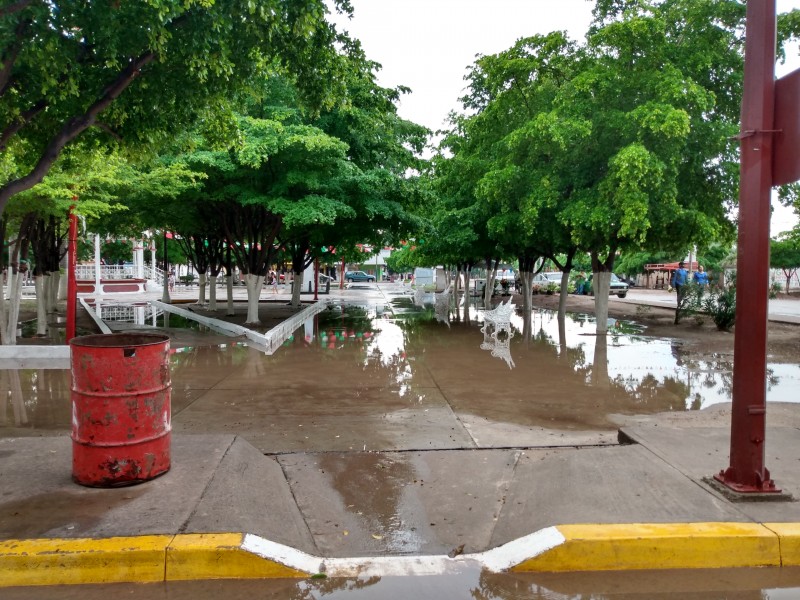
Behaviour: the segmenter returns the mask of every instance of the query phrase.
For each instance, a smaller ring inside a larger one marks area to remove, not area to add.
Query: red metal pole
[[[776,0],[748,0],[747,7],[744,83],[741,124],[741,167],[737,261],[736,301],[739,318],[735,331],[730,466],[714,478],[737,492],[778,492],[765,465],[766,381],[766,353],[768,310],[770,195],[772,180],[773,127],[774,115],[774,71],[776,40]]]
[[[315,266],[314,270],[315,274],[314,291],[314,300],[317,301],[318,299],[319,277],[319,262],[318,258],[315,258]]]
[[[67,345],[75,336],[76,330],[76,319],[77,289],[76,280],[77,244],[77,217],[74,213],[75,206],[71,205],[69,213],[68,258],[67,271],[67,303],[66,326],[66,341]]]

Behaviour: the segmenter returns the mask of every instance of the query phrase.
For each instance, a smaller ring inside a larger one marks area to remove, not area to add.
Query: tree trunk
[[[497,270],[497,263],[495,263],[494,267],[490,268],[487,265],[486,274],[487,272],[486,281],[486,285],[484,289],[484,305],[487,309],[491,309],[491,299],[493,294]]]
[[[559,323],[563,323],[565,318],[567,298],[569,292],[568,288],[569,284],[569,272],[565,270],[562,274],[559,303],[558,314]]]
[[[207,277],[205,272],[199,273],[199,288],[198,299],[197,304],[201,305],[201,306],[205,304],[205,299],[206,285]]]
[[[8,312],[6,302],[6,298],[10,290],[11,272],[8,268],[6,277],[8,281],[0,283],[0,345],[6,345],[7,321],[7,316]]]
[[[469,292],[464,295],[465,302],[464,303],[464,322],[467,323],[470,321],[470,304],[471,298]],[[465,290],[469,290],[471,275],[471,267],[467,266],[464,270],[464,274]]]
[[[295,272],[293,277],[292,294],[291,305],[294,309],[298,309],[300,306],[300,292],[303,284],[304,272],[300,271],[302,272],[297,273]]]
[[[231,316],[235,315],[233,300],[233,278],[231,274],[226,275],[227,304],[226,316]]]
[[[596,337],[595,344],[594,359],[592,369],[591,379],[592,385],[595,390],[608,390],[610,387],[610,382],[608,372],[607,343],[607,337],[604,335]]]
[[[37,336],[45,336],[47,333],[47,304],[45,295],[46,283],[46,277],[43,275],[36,275],[34,279],[36,299],[37,309]]]
[[[208,309],[211,311],[217,311],[216,298],[216,292],[217,276],[212,274],[210,277],[209,290],[209,304]]]
[[[248,298],[247,299],[248,305],[247,312],[247,316],[245,324],[255,325],[260,323],[258,311],[261,291],[265,277],[261,275],[255,275],[248,273],[245,277]]]
[[[55,315],[57,311],[57,308],[59,293],[61,286],[61,279],[60,271],[53,271],[46,276],[45,287],[45,295],[47,299],[47,311],[48,315]]]
[[[608,331],[608,312],[609,292],[611,273],[610,271],[600,271],[593,274],[592,288],[595,296],[596,333],[605,337]]]
[[[7,328],[7,335],[5,343],[8,345],[16,345],[17,333],[17,323],[19,316],[20,303],[21,299],[22,281],[22,274],[18,272],[13,274],[14,276],[9,291],[9,304]]]

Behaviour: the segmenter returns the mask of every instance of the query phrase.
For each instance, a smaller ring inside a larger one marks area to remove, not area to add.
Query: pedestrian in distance
[[[675,324],[678,324],[680,319],[680,312],[682,308],[685,295],[688,276],[684,262],[680,260],[678,268],[673,273],[671,280],[671,286],[677,291],[677,299],[675,319]]]
[[[576,280],[576,288],[575,293],[579,295],[585,295],[587,292],[586,287],[587,289],[587,280],[585,271],[581,270]]]
[[[704,267],[700,264],[697,271],[693,275],[693,280],[697,285],[704,287],[709,284],[708,275],[704,270]]]
[[[168,280],[168,288],[170,293],[174,292],[175,285],[176,279],[176,274],[174,269],[173,269],[169,271]]]
[[[274,271],[270,271],[270,280],[272,287],[273,293],[276,294],[278,293],[278,277],[276,272]]]

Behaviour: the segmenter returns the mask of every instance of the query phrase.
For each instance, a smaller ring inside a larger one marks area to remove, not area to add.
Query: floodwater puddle
[[[418,600],[459,600],[466,598],[481,600],[520,600],[527,599],[548,600],[651,600],[655,598],[663,600],[789,600],[800,595],[800,569],[786,568],[696,570],[688,571],[650,571],[554,574],[516,573],[491,573],[487,571],[471,570],[450,574],[426,576],[307,579],[223,580],[173,582],[146,584],[105,584],[19,588],[7,588],[2,591],[5,600],[103,600],[110,595],[123,595],[127,598],[155,600],[211,600],[222,597],[271,599],[336,600],[414,598]]]
[[[172,353],[173,424],[178,431],[240,433],[264,451],[400,449],[547,445],[557,431],[567,444],[580,432],[616,430],[608,415],[633,415],[696,410],[731,400],[732,361],[730,356],[699,356],[679,340],[651,337],[636,322],[612,322],[608,336],[596,336],[593,317],[570,313],[561,325],[553,311],[534,310],[528,319],[514,311],[496,336],[485,325],[485,310],[462,307],[439,311],[428,294],[369,305],[334,305],[309,319],[271,356],[238,341],[223,345],[185,347]],[[69,430],[69,373],[66,368],[4,370],[0,375],[0,427],[6,436],[22,429]],[[800,365],[769,363],[767,387],[767,402],[796,402]]]

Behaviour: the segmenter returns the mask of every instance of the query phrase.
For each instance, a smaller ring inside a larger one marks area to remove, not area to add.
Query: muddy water
[[[593,318],[578,314],[569,315],[561,328],[554,312],[534,311],[529,319],[513,314],[509,334],[493,338],[482,333],[483,311],[451,310],[444,318],[429,304],[417,305],[404,297],[391,302],[360,306],[332,307],[307,322],[273,355],[267,356],[241,343],[176,349],[172,357],[173,428],[179,433],[239,433],[263,451],[429,449],[615,443],[615,427],[608,415],[696,410],[731,399],[731,365],[727,357],[698,359],[681,341],[651,337],[633,323],[613,322],[608,337],[596,337]],[[25,369],[0,371],[0,436],[59,434],[68,430],[70,421],[69,372],[63,369]],[[796,364],[769,364],[768,401],[795,401],[800,369]]]
[[[365,599],[384,600],[406,598],[421,600],[459,600],[463,599],[488,600],[594,600],[791,600],[800,596],[800,569],[785,568],[751,570],[647,571],[618,573],[528,574],[495,574],[487,572],[468,572],[451,575],[420,577],[378,577],[355,579],[176,582],[167,584],[135,584],[3,589],[1,593],[4,600],[102,600],[111,595],[132,599],[173,600],[241,599],[348,600]]]

